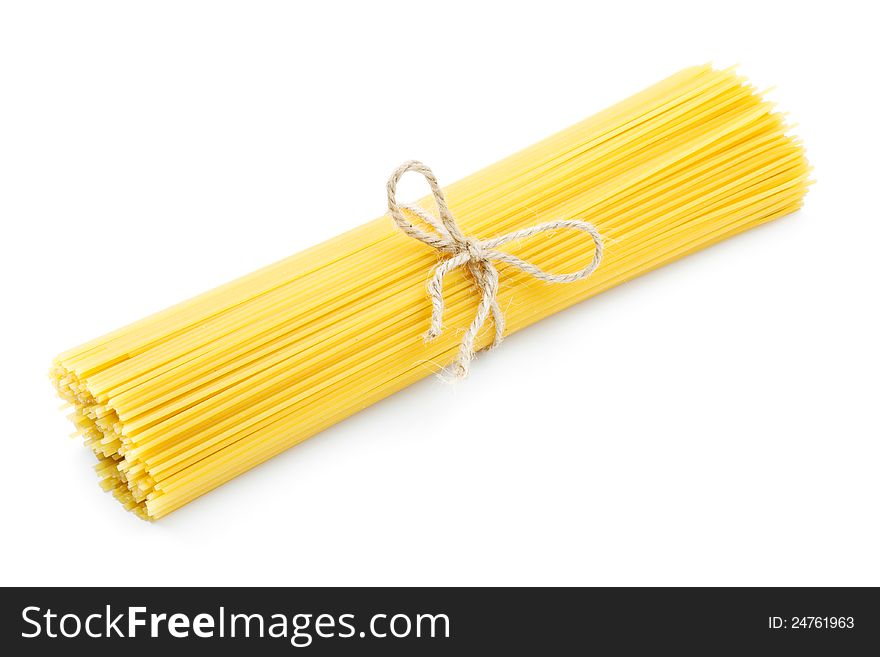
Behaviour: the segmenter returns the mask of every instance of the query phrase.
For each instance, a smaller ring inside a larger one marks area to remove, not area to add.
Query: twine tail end
[[[467,378],[469,371],[469,366],[457,360],[447,368],[444,368],[437,376],[443,383],[453,384],[466,378]]]
[[[432,327],[427,331],[423,335],[423,340],[426,342],[431,342],[437,339],[440,335],[442,331],[436,330]]]

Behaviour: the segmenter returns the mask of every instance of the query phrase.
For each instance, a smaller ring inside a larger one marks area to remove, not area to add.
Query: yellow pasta
[[[455,360],[461,332],[471,323],[480,296],[464,268],[450,272],[444,289],[446,330],[432,343],[422,340],[432,312],[424,286],[438,260],[437,251],[404,235],[384,216],[331,240],[58,356],[50,373],[61,396],[71,405],[75,428],[97,456],[101,485],[142,518],[157,519],[265,460]],[[451,209],[464,233],[485,239],[554,219],[579,219],[594,224],[606,241],[603,263],[590,277],[563,285],[548,284],[501,263],[499,299],[509,333],[622,282],[729,236],[800,208],[808,183],[808,167],[801,145],[787,134],[784,122],[741,76],[703,66],[686,69],[617,105],[444,189]],[[590,260],[594,246],[582,234],[562,230],[505,245],[503,249],[550,272],[571,272]],[[478,335],[478,348],[492,342],[491,325]],[[430,197],[418,204],[433,211]]]

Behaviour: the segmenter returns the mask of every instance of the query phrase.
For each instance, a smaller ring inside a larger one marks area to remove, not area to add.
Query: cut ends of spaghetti
[[[115,412],[109,405],[100,403],[90,394],[86,385],[72,372],[56,361],[50,371],[52,382],[59,395],[72,409],[68,416],[76,428],[73,436],[81,436],[86,447],[91,449],[98,461],[94,467],[102,489],[109,492],[128,510],[133,512],[143,519],[153,519],[147,504],[147,496],[155,491],[154,483],[142,465],[135,460],[127,460],[124,456],[133,443],[125,435],[124,428]]]

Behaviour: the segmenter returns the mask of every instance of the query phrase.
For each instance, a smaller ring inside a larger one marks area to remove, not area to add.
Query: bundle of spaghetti
[[[51,375],[60,394],[72,407],[71,420],[97,458],[101,485],[142,518],[156,519],[361,409],[454,361],[462,332],[472,321],[479,296],[465,267],[450,272],[445,285],[445,332],[427,344],[423,339],[432,311],[424,286],[438,260],[437,251],[402,234],[385,215],[329,241],[62,354],[55,360]],[[488,238],[553,219],[579,219],[594,224],[606,242],[603,263],[591,276],[567,285],[548,284],[501,262],[499,299],[508,334],[649,270],[799,208],[808,185],[808,166],[800,143],[788,135],[784,120],[747,82],[731,70],[691,67],[576,125],[445,188],[450,208],[465,234]],[[594,247],[580,232],[560,230],[505,245],[504,249],[548,271],[571,272],[590,260]],[[477,348],[491,343],[491,326],[479,333]],[[418,203],[433,211],[430,196]]]

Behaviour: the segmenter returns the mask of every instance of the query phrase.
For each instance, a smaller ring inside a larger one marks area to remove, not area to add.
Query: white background
[[[742,585],[880,585],[878,378],[878,215],[877,40],[868,2],[535,2],[374,2],[350,2],[8,2],[0,11],[0,199],[2,290],[2,584],[236,585],[437,584]],[[45,375],[54,354],[383,214],[386,176],[403,159],[422,158],[448,183],[556,131],[690,64],[736,65],[789,112],[807,146],[816,181],[804,210],[639,279],[511,337],[500,351],[480,356],[467,383],[452,387],[428,379],[276,458],[155,524],[139,521],[96,487],[91,455],[74,440]]]

